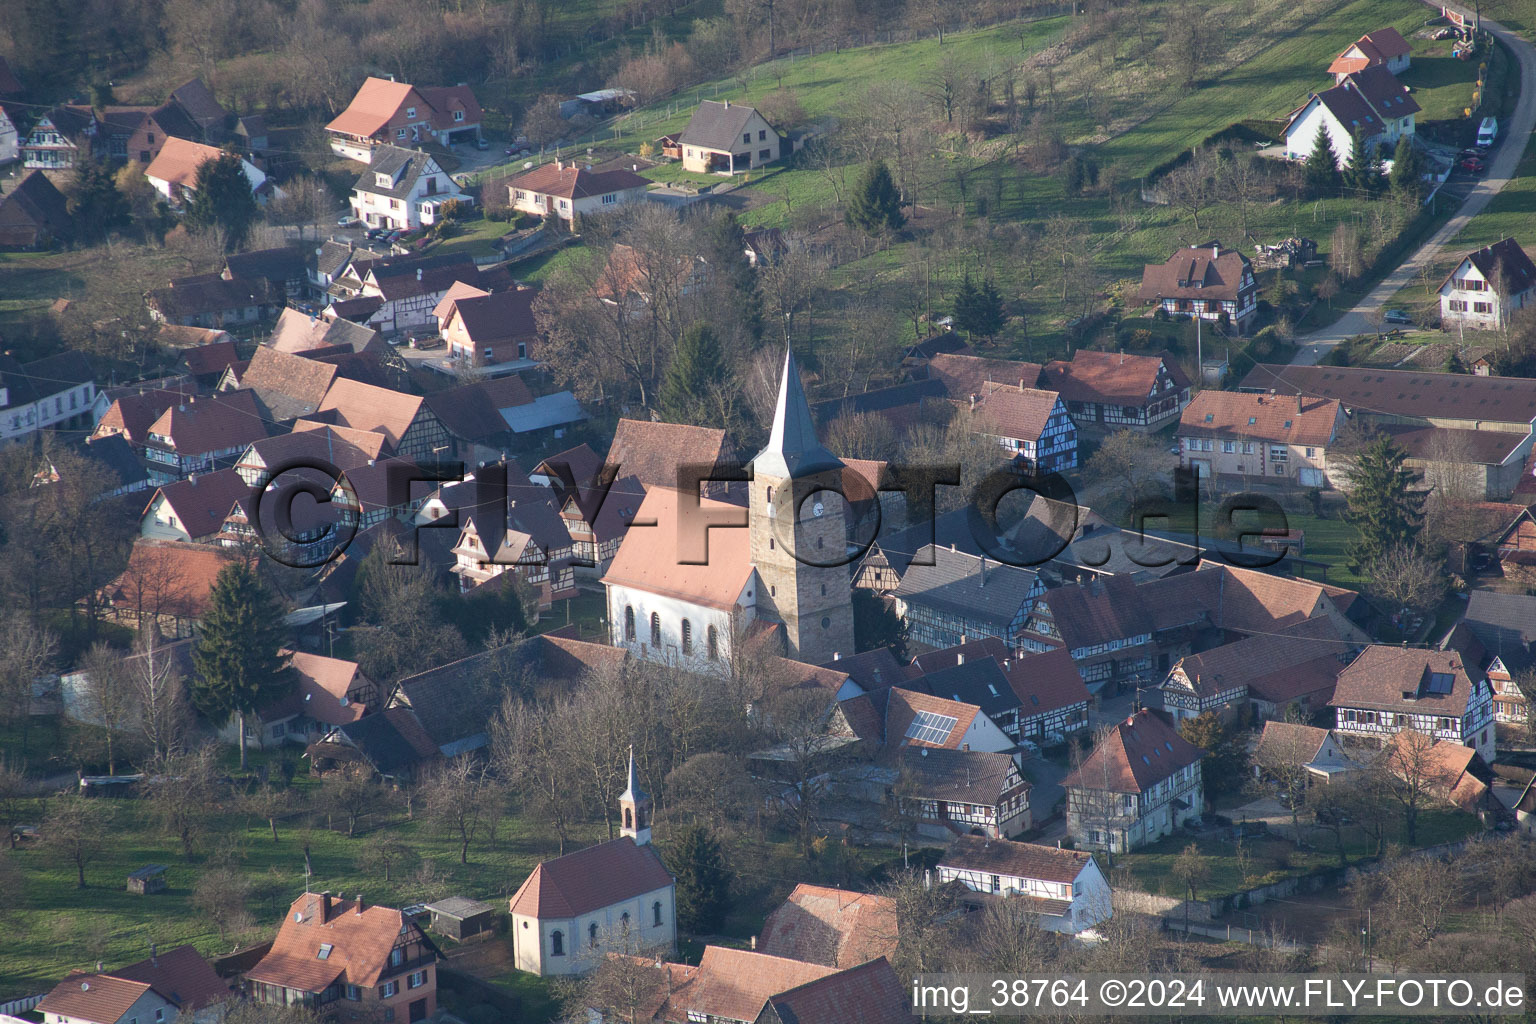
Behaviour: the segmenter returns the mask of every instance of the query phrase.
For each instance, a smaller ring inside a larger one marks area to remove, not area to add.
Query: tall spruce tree
[[[1322,194],[1330,192],[1338,186],[1338,159],[1325,126],[1320,124],[1311,152],[1304,162],[1303,171],[1305,182],[1309,190],[1315,194]]]
[[[1352,137],[1351,151],[1343,174],[1344,184],[1347,188],[1354,191],[1358,198],[1376,192],[1381,179],[1380,167],[1374,143],[1365,142],[1357,128]]]
[[[905,224],[905,217],[901,211],[900,196],[887,165],[882,159],[867,165],[849,197],[847,219],[850,224],[870,234],[877,234],[886,230],[897,231]]]
[[[1379,436],[1367,444],[1354,459],[1348,471],[1350,486],[1347,505],[1347,517],[1357,528],[1360,538],[1349,554],[1352,570],[1356,572],[1396,546],[1414,542],[1422,519],[1423,495],[1411,489],[1418,475],[1406,467],[1407,453],[1385,436]]]
[[[224,152],[218,157],[207,160],[197,168],[193,197],[187,207],[186,218],[194,227],[219,229],[223,232],[226,251],[234,251],[242,245],[260,211],[251,186],[243,168],[243,159],[236,153]]]
[[[1400,137],[1393,154],[1393,164],[1389,179],[1391,187],[1395,192],[1404,195],[1416,194],[1420,186],[1420,180],[1423,173],[1423,159],[1409,134]]]
[[[249,565],[238,561],[221,569],[212,589],[193,658],[197,673],[191,694],[195,706],[213,721],[224,723],[235,717],[238,723],[241,769],[246,767],[245,716],[281,698],[293,686],[280,651],[288,637],[280,607]]]
[[[708,830],[700,825],[682,829],[669,860],[676,874],[676,910],[678,923],[681,928],[694,934],[711,934],[719,929],[730,902],[731,872],[726,864],[721,847]]]
[[[988,339],[994,338],[1002,329],[1006,316],[1002,298],[991,280],[985,280],[978,288],[966,274],[954,301],[953,312],[955,327],[969,334]]]
[[[718,389],[724,385],[726,377],[724,354],[718,338],[707,323],[695,323],[685,330],[678,342],[658,395],[659,412],[671,422],[701,424],[713,421],[710,414]]]

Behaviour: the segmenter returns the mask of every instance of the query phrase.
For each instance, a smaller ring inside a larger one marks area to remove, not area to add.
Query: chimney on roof
[[[724,109],[730,109],[730,101],[727,99],[723,101],[723,105]]]
[[[957,666],[963,665],[965,660],[965,656],[963,652],[957,652],[956,656],[956,660]]]
[[[755,952],[757,941],[755,934],[749,937],[749,949]]]
[[[1296,405],[1298,414],[1303,412],[1303,397],[1299,391],[1296,397]]]
[[[832,659],[834,662],[840,660],[840,652],[834,650]]]
[[[359,893],[356,899],[356,904],[355,913],[360,916],[364,913],[365,905],[363,895]]]
[[[320,923],[324,924],[328,922],[331,909],[331,897],[329,892],[325,891],[321,895],[319,911]]]

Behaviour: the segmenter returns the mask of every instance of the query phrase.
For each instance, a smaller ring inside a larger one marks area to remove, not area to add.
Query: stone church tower
[[[771,435],[766,447],[753,459],[750,498],[751,559],[761,581],[756,607],[760,618],[782,624],[788,658],[812,664],[823,664],[855,652],[850,568],[847,556],[847,505],[841,496],[844,465],[819,443],[793,354],[787,351]]]

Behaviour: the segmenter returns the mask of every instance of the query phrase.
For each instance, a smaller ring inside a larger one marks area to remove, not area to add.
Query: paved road
[[[1376,331],[1369,315],[1380,309],[1399,289],[1408,284],[1442,247],[1460,232],[1471,218],[1484,209],[1491,200],[1514,176],[1528,140],[1536,126],[1536,49],[1500,24],[1484,18],[1483,23],[1520,61],[1522,88],[1514,114],[1501,127],[1503,140],[1495,152],[1486,177],[1475,185],[1459,210],[1410,256],[1365,296],[1360,303],[1329,326],[1298,339],[1298,350],[1292,362],[1299,365],[1315,365],[1338,343],[1350,337]]]

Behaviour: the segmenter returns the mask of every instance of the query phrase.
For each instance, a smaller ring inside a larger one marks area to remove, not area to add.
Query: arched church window
[[[551,942],[551,956],[564,956],[564,939],[563,932],[559,930],[555,930],[551,934],[550,938]]]
[[[594,922],[589,925],[589,946],[594,949],[597,946],[598,932],[598,925]]]
[[[625,611],[625,640],[629,642],[635,641],[636,637],[636,626],[634,610],[632,606],[626,606]]]
[[[650,619],[650,623],[651,645],[657,647],[661,646],[661,625],[658,613],[653,612]]]
[[[656,900],[653,904],[653,926],[662,926],[662,903]]]
[[[684,618],[681,624],[681,648],[684,655],[691,655],[693,642],[692,639],[692,628],[690,620]]]
[[[633,829],[634,827],[633,813],[631,808],[626,807],[623,812],[624,818],[624,829]]]
[[[718,660],[718,635],[717,628],[712,625],[707,628],[707,654],[710,661]]]

